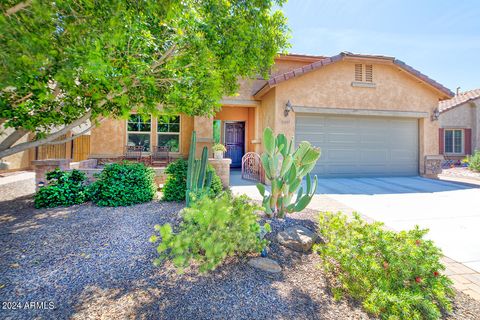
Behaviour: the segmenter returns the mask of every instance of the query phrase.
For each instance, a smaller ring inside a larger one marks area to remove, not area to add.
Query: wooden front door
[[[227,150],[225,157],[232,159],[231,168],[237,168],[241,167],[241,163],[245,150],[245,122],[230,122],[225,124],[225,145]]]

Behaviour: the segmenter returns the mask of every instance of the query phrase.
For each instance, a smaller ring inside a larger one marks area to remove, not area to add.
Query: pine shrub
[[[447,312],[452,309],[451,300],[453,293],[451,280],[440,272],[446,268],[440,262],[442,254],[440,249],[436,247],[432,241],[423,239],[428,230],[421,230],[417,227],[409,231],[395,232],[384,229],[381,223],[366,223],[357,215],[350,221],[344,214],[321,213],[319,224],[319,232],[325,240],[325,244],[318,244],[315,248],[322,258],[322,267],[326,272],[331,274],[336,281],[333,285],[334,296],[339,299],[345,294],[361,301],[365,309],[374,315],[383,319],[440,319],[442,311]]]

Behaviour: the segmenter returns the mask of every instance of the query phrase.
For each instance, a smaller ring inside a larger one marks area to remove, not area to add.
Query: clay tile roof
[[[388,60],[392,62],[401,69],[411,74],[415,77],[435,88],[447,97],[451,97],[455,94],[447,88],[402,61],[392,57],[380,55],[375,55],[355,54],[348,52],[342,52],[339,54],[331,57],[327,57],[307,65],[270,78],[264,86],[257,91],[254,95],[264,92],[270,87],[273,87],[282,82],[302,75],[312,71],[342,60],[346,57],[357,58],[364,58],[371,59]]]
[[[465,103],[474,100],[478,98],[480,98],[480,88],[464,92],[454,96],[453,98],[439,102],[439,109],[440,113],[445,112]]]

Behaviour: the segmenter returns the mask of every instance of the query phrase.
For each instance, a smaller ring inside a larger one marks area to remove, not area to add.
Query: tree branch
[[[29,131],[20,128],[11,133],[11,134],[0,143],[0,150],[8,149],[20,139],[26,135]]]
[[[33,96],[33,93],[30,93],[25,96],[15,101],[13,104],[15,106],[23,102]]]
[[[50,145],[56,145],[66,143],[75,139],[78,137],[83,135],[94,127],[95,125],[100,123],[104,121],[107,118],[103,118],[96,123],[94,124],[92,124],[85,129],[83,130],[79,133],[65,139],[58,141],[53,141],[45,144]]]
[[[84,123],[89,120],[92,114],[91,110],[84,115],[70,124],[67,125],[63,128],[58,131],[51,134],[43,139],[21,143],[12,147],[0,148],[0,159],[7,156],[20,152],[25,150],[52,142],[63,135],[67,133],[72,129]],[[112,100],[116,97],[128,92],[128,88],[124,87],[122,91],[117,93],[109,93],[106,98],[100,101],[97,106],[99,108],[103,107],[107,103]],[[135,80],[132,85],[136,85],[139,81]]]
[[[154,70],[164,63],[166,60],[172,56],[178,45],[174,44],[155,62],[154,64],[153,62],[151,69]]]
[[[9,148],[0,148],[0,159],[7,156],[38,146],[43,145],[55,140],[63,135],[67,133],[72,129],[84,123],[90,119],[92,112],[88,111],[85,115],[70,124],[42,139],[34,141],[25,142]]]
[[[7,17],[12,15],[24,9],[30,5],[32,1],[31,0],[27,0],[19,3],[16,5],[8,9],[4,14]]]

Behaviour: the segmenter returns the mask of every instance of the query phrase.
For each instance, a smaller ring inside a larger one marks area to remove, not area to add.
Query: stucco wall
[[[441,114],[439,119],[440,127],[445,128],[473,128],[475,119],[476,108],[469,103],[467,103],[448,111]]]
[[[266,80],[260,78],[256,79],[239,79],[239,87],[238,91],[236,95],[224,97],[224,100],[254,100],[252,95],[262,88],[266,84]],[[311,63],[312,62],[290,60],[283,58],[277,59],[271,69],[270,76],[273,76],[284,73]]]
[[[276,105],[276,88],[271,89],[266,95],[262,97],[262,103],[258,110],[259,112],[259,122],[257,134],[258,139],[261,143],[262,135],[263,137],[263,132],[266,127],[270,127],[274,132],[276,129],[276,119],[275,115]],[[259,153],[263,152],[263,145],[260,143],[255,145],[255,152]]]
[[[122,119],[106,119],[99,124],[99,126],[93,128],[91,132],[90,147],[91,158],[114,157],[122,156],[124,151],[124,147],[126,144],[126,120]]]
[[[353,87],[355,61],[343,61],[322,68],[299,77],[281,83],[276,87],[275,116],[275,132],[283,132],[289,137],[293,137],[295,130],[295,113],[290,113],[289,117],[284,117],[284,107],[288,100],[295,106],[326,108],[356,109],[398,111],[427,112],[429,116],[438,105],[438,94],[411,76],[392,65],[384,64],[374,64],[374,78],[375,88]],[[438,121],[431,121],[429,117],[419,119],[420,170],[423,171],[423,160],[425,155],[438,155]]]

